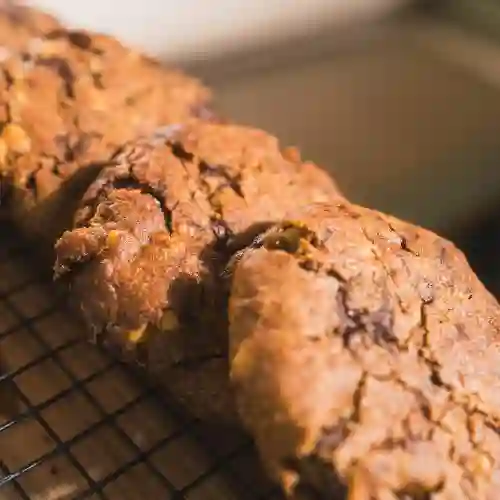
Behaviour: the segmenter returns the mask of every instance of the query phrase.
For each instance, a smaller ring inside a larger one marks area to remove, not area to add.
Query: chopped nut
[[[289,228],[306,229],[308,229],[307,228],[306,224],[299,220],[288,220],[284,221],[283,226],[285,229]]]
[[[111,230],[108,234],[106,239],[106,243],[108,247],[113,247],[117,245],[119,243],[120,239],[120,232],[117,230]]]
[[[129,343],[135,345],[142,341],[145,335],[147,324],[145,324],[140,327],[134,330],[128,332],[127,338],[128,338]]]
[[[491,475],[493,468],[493,464],[491,459],[487,455],[479,453],[471,459],[470,467],[474,475],[480,477],[486,477]]]
[[[0,137],[0,168],[6,166],[6,162],[7,158],[8,150],[6,142],[2,139]]]
[[[31,147],[31,140],[30,138],[23,128],[16,124],[9,124],[4,127],[2,132],[1,137],[5,142],[8,150],[11,150],[18,153],[26,153],[30,151]]]
[[[90,59],[89,64],[90,71],[93,73],[100,73],[102,70],[103,66],[101,58],[97,57],[94,57]]]
[[[298,251],[304,259],[311,259],[312,257],[311,249],[311,245],[309,241],[303,238],[301,238],[299,242],[299,246]]]
[[[163,315],[160,321],[160,329],[165,332],[172,331],[178,329],[180,325],[177,317],[175,313],[171,310],[167,310]]]
[[[64,52],[67,43],[63,40],[43,40],[37,48],[39,54],[46,57],[55,56]]]

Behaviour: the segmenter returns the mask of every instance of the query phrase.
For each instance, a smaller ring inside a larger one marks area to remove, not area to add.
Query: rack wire
[[[131,500],[156,497],[171,500],[253,500],[282,498],[262,472],[250,441],[243,433],[199,421],[183,413],[165,394],[161,394],[138,373],[123,364],[101,348],[87,343],[81,325],[62,307],[63,300],[47,272],[33,271],[33,248],[21,241],[11,228],[1,224],[0,250],[0,500]]]

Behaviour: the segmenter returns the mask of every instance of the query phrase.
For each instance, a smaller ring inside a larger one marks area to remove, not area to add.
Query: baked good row
[[[13,37],[3,62],[2,170],[2,189],[7,193],[5,210],[22,230],[56,248],[55,277],[69,289],[72,305],[86,321],[93,341],[105,343],[145,369],[199,417],[241,421],[254,438],[266,468],[290,498],[369,500],[494,500],[500,492],[499,383],[499,305],[478,280],[460,251],[447,241],[423,229],[349,202],[322,168],[301,159],[296,149],[286,148],[264,131],[215,120],[208,111],[209,91],[195,79],[165,67],[103,35],[66,30],[50,17],[24,10],[15,18],[26,25],[26,38]],[[3,15],[9,24],[16,8],[11,6]],[[27,222],[43,229],[43,235],[27,226]]]

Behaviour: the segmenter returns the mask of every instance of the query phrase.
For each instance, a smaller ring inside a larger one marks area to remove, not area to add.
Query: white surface
[[[32,0],[31,3],[53,12],[71,24],[110,33],[151,53],[171,59],[185,58],[191,60],[209,57],[214,54],[262,45],[294,35],[312,32],[331,23],[343,23],[356,19],[364,19],[385,14],[406,1],[404,0],[143,0],[138,2],[129,0]]]
[[[268,130],[280,137],[283,144],[300,146],[304,157],[319,163],[332,172],[345,192],[356,201],[419,223],[440,232],[471,220],[486,207],[497,200],[500,192],[500,103],[498,87],[485,84],[475,71],[467,71],[465,55],[486,67],[485,52],[470,50],[478,45],[463,37],[451,39],[449,30],[420,23],[406,23],[347,53],[336,52],[330,56],[238,78],[220,81],[216,87],[218,107],[224,116]],[[500,56],[497,52],[496,58],[489,58],[489,65],[494,67]]]

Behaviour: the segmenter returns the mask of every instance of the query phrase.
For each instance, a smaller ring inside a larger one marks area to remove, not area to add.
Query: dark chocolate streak
[[[66,39],[73,45],[79,49],[91,52],[97,55],[102,55],[102,50],[93,47],[93,42],[91,36],[83,31],[73,30],[55,30],[45,35],[48,40]]]
[[[57,73],[64,83],[64,87],[66,95],[70,100],[75,98],[74,88],[75,80],[75,76],[69,64],[65,59],[58,57],[51,57],[49,58],[40,58],[35,61],[36,64],[43,67],[47,67],[53,70]]]

